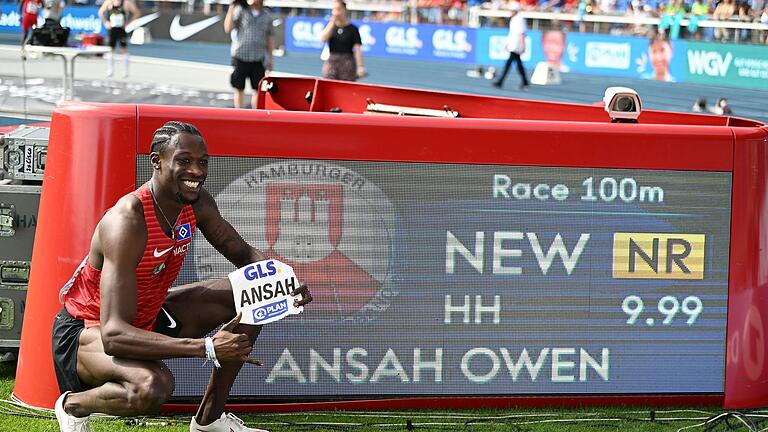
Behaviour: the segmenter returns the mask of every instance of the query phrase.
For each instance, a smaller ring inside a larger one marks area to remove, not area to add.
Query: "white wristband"
[[[204,340],[205,343],[206,355],[207,360],[211,360],[214,364],[217,369],[221,369],[221,365],[216,356],[214,345],[211,337],[206,337]]]

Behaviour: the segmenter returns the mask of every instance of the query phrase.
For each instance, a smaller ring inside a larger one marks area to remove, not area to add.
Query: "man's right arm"
[[[146,227],[140,202],[133,197],[126,197],[107,213],[98,228],[99,243],[104,258],[101,271],[100,294],[101,303],[100,310],[101,332],[104,349],[107,354],[119,357],[150,360],[179,357],[205,357],[205,349],[204,340],[175,338],[137,328],[132,325],[137,313],[138,303],[136,268],[143,255],[147,239]]]
[[[147,240],[146,226],[141,203],[132,195],[120,200],[101,221],[98,228],[99,245],[103,258],[100,287],[100,330],[105,353],[117,357],[150,360],[184,357],[206,357],[205,339],[185,338],[175,338],[138,328],[132,325],[138,309],[138,297],[136,275],[136,268],[142,257]],[[212,338],[216,355],[219,361],[237,361],[258,362],[249,358],[252,346],[246,334],[232,332],[239,320],[238,316],[217,331]]]

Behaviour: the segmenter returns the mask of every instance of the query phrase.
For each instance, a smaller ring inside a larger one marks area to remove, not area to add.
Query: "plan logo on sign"
[[[700,280],[704,279],[705,248],[706,236],[702,234],[635,233],[614,233],[613,248],[613,278],[624,279],[689,279]]]
[[[725,77],[733,58],[732,54],[729,52],[723,57],[719,52],[696,50],[688,50],[688,56],[689,72],[694,75],[706,75],[712,77]]]
[[[276,162],[247,172],[235,180],[216,197],[221,213],[244,237],[248,243],[265,252],[268,257],[291,266],[299,279],[311,287],[314,299],[312,306],[305,311],[306,317],[339,320],[372,320],[386,309],[397,294],[391,284],[391,243],[394,236],[394,208],[384,193],[375,185],[351,169],[325,162],[304,160]],[[195,260],[200,278],[217,277],[228,268],[226,260],[203,240],[195,248]],[[248,270],[251,277],[269,274],[272,270],[265,264],[262,268]]]
[[[591,42],[587,42],[585,46],[585,65],[590,68],[601,68],[623,70],[629,70],[631,62],[631,45],[627,43]]]
[[[302,21],[300,20],[295,22],[291,29],[291,33],[294,43],[297,47],[314,48],[321,49],[325,43],[320,40],[320,36],[325,26],[325,23],[318,21],[314,22],[310,21]]]
[[[258,308],[253,310],[253,320],[256,322],[262,321],[266,319],[274,317],[286,312],[288,308],[287,300],[283,300]]]
[[[418,28],[412,27],[392,26],[387,29],[385,35],[386,50],[390,53],[401,54],[416,55],[423,45],[423,43],[419,37]]]

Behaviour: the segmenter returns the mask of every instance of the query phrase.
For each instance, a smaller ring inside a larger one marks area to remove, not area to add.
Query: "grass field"
[[[241,416],[248,426],[265,428],[275,432],[290,431],[347,431],[351,432],[420,431],[505,431],[526,432],[617,431],[640,432],[689,431],[746,431],[768,430],[768,422],[760,422],[759,413],[743,421],[731,416],[728,420],[710,424],[707,430],[703,424],[707,419],[722,413],[720,407],[699,407],[687,409],[662,409],[630,407],[574,410],[535,410],[529,409],[473,411],[426,411],[364,412],[306,412],[286,414],[258,414]],[[15,368],[13,364],[0,362],[0,399],[4,400],[0,405],[0,432],[58,432],[58,425],[51,413],[26,411],[28,415],[19,415],[20,409],[8,402],[13,389]],[[92,421],[92,429],[97,432],[115,431],[175,432],[188,431],[189,415],[179,417],[161,416],[135,420],[156,425],[132,426],[126,424],[126,419],[114,419],[100,418]],[[652,409],[656,419],[650,420]],[[751,420],[753,424],[748,427],[746,422]]]

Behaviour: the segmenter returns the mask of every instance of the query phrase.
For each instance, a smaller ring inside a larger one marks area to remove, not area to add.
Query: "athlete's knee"
[[[167,401],[173,393],[175,386],[175,382],[173,377],[170,373],[152,372],[148,372],[128,386],[128,403],[130,410],[139,413],[146,413],[158,411],[161,405]]]

